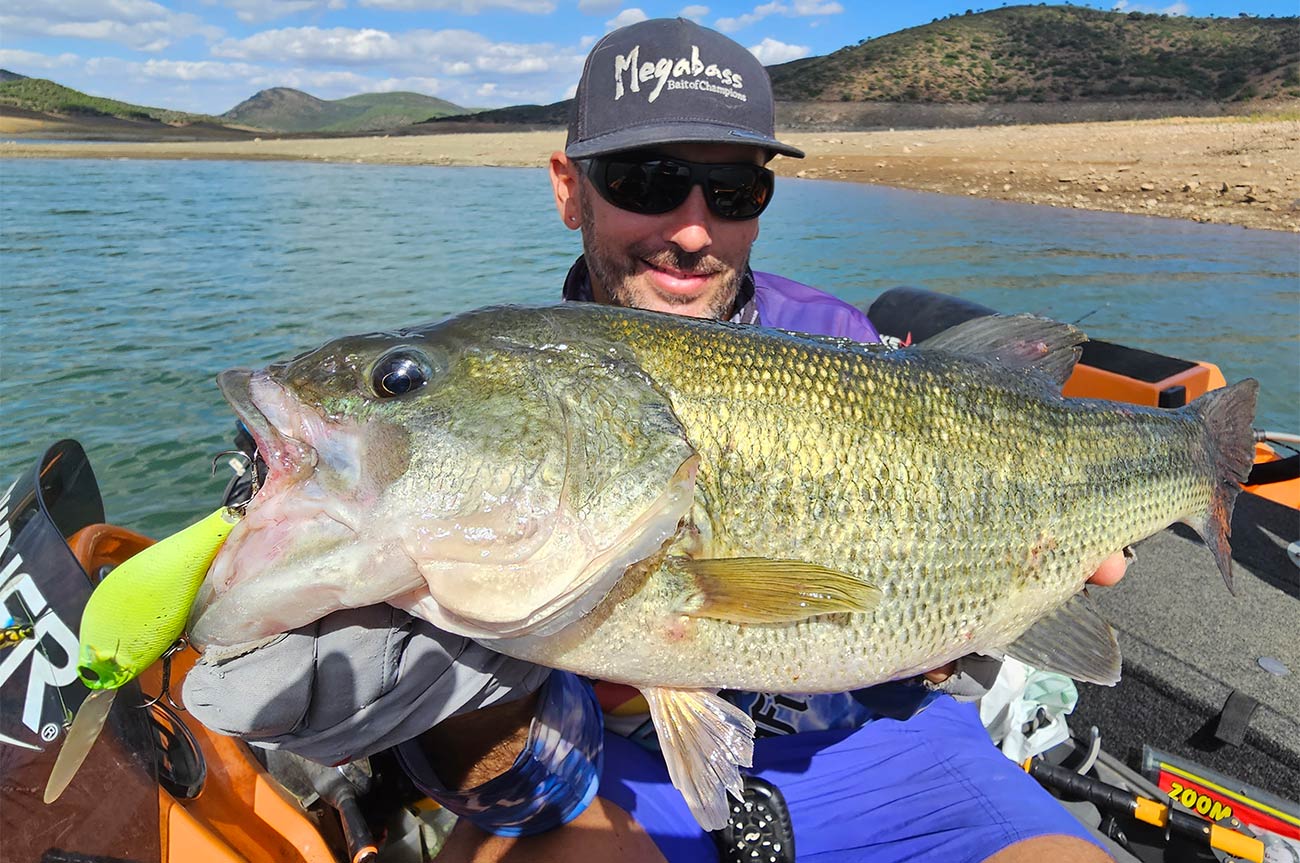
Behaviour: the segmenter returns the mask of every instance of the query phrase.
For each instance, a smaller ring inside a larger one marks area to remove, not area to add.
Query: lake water
[[[159,537],[216,506],[225,477],[208,478],[211,456],[228,446],[234,420],[212,381],[225,368],[287,357],[338,335],[412,324],[495,302],[552,302],[580,244],[555,215],[543,170],[330,165],[295,163],[0,160],[3,211],[0,246],[0,480],[6,485],[55,439],[74,436],[85,445],[104,491],[109,519]],[[1007,311],[1028,311],[1074,322],[1100,338],[1220,365],[1229,381],[1250,375],[1264,385],[1257,426],[1300,431],[1300,248],[1294,235],[1128,216],[1015,205],[849,184],[781,179],[752,262],[865,305],[886,287],[906,283],[958,295]]]

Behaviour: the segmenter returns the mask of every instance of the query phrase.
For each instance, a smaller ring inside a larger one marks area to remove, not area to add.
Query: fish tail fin
[[[1209,509],[1198,518],[1189,519],[1187,523],[1197,531],[1214,555],[1219,569],[1230,592],[1234,592],[1231,562],[1231,550],[1228,539],[1235,500],[1253,465],[1255,436],[1252,427],[1259,384],[1253,379],[1245,379],[1227,388],[1210,391],[1190,404],[1187,408],[1201,419],[1206,430],[1207,448],[1212,460],[1213,491]]]

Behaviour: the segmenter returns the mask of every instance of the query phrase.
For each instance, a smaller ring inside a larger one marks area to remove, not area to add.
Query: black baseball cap
[[[578,159],[671,143],[725,143],[749,145],[800,159],[805,153],[774,138],[774,107],[770,80],[760,61],[748,50],[721,34],[686,19],[649,19],[614,31],[602,38],[589,53],[576,91],[565,152],[568,157]]]

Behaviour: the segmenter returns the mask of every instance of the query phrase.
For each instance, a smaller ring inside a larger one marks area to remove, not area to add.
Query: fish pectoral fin
[[[743,790],[739,768],[752,765],[754,721],[739,708],[724,700],[711,690],[689,690],[649,687],[641,689],[650,711],[671,780],[684,797],[692,813],[705,830],[719,830],[730,820],[728,794],[740,800]]]
[[[879,590],[857,577],[834,569],[802,561],[747,558],[690,559],[682,557],[670,559],[666,564],[695,587],[676,609],[678,613],[742,623],[778,623],[798,621],[825,614],[869,611],[879,600]]]
[[[943,331],[920,343],[921,348],[943,350],[954,353],[991,360],[1013,369],[1032,369],[1048,377],[1054,384],[1057,392],[1070,376],[1082,350],[1081,346],[1088,338],[1072,325],[1030,315],[990,315],[969,320]]]
[[[1052,613],[1037,622],[1004,650],[1005,654],[1036,668],[1060,673],[1081,681],[1111,686],[1120,680],[1121,655],[1114,631],[1096,611],[1086,592],[1081,591]]]

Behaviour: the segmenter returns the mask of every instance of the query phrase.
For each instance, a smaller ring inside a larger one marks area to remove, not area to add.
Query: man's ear
[[[580,179],[578,166],[561,151],[554,151],[550,157],[549,170],[558,214],[566,227],[576,230],[581,227],[581,208],[579,200],[579,187]]]

